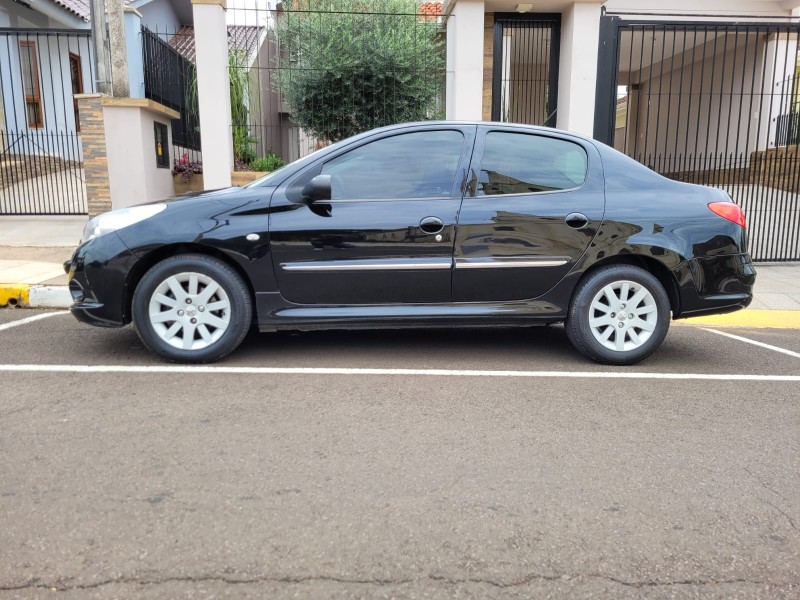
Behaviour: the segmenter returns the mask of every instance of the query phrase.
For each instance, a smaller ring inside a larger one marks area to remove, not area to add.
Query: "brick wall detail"
[[[102,96],[98,94],[80,96],[78,100],[82,150],[83,154],[88,210],[90,217],[111,210],[111,200],[104,121],[102,101]]]
[[[485,121],[491,121],[492,97],[493,61],[494,19],[494,13],[488,13],[484,15],[484,34],[483,57],[483,75],[482,118]]]

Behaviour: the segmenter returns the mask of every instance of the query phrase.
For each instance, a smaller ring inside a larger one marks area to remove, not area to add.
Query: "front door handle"
[[[421,230],[426,233],[431,234],[436,234],[442,231],[444,227],[444,224],[442,220],[436,217],[426,217],[421,220],[419,225]]]
[[[575,229],[582,229],[588,225],[589,221],[588,217],[581,213],[574,212],[569,214],[565,217],[565,221],[568,226]]]

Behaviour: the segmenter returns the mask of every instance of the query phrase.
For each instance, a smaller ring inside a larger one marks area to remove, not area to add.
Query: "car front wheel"
[[[565,327],[569,340],[581,353],[597,362],[622,365],[634,364],[648,357],[660,347],[668,332],[670,320],[670,304],[667,294],[658,279],[646,270],[631,265],[613,265],[597,269],[579,284],[574,293]]]
[[[186,254],[168,258],[156,264],[142,278],[135,290],[132,303],[132,312],[134,325],[141,340],[151,351],[171,361],[205,363],[219,360],[238,347],[249,330],[252,318],[252,303],[248,288],[236,271],[220,259],[200,254]]]

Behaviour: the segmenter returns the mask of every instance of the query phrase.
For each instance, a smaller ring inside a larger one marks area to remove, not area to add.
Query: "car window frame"
[[[590,159],[591,154],[582,140],[563,135],[555,134],[545,131],[528,131],[516,128],[489,127],[479,130],[475,146],[474,155],[480,159],[476,169],[471,165],[470,167],[475,174],[474,192],[468,196],[473,199],[484,198],[510,198],[522,196],[536,196],[557,194],[574,192],[586,187],[591,177],[592,164]],[[586,156],[586,172],[583,182],[578,186],[558,190],[536,191],[521,192],[509,194],[478,194],[479,177],[482,170],[486,144],[486,140],[490,133],[506,133],[542,137],[557,140],[574,144],[583,150]]]
[[[404,134],[431,131],[457,131],[463,135],[464,140],[450,196],[435,197],[442,200],[461,200],[467,181],[468,169],[475,149],[479,125],[475,123],[441,122],[433,122],[429,124],[424,123],[402,126],[396,126],[377,132],[371,131],[322,149],[316,152],[313,161],[308,161],[311,155],[300,160],[305,164],[300,165],[290,164],[295,168],[277,185],[272,197],[274,202],[276,198],[284,198],[280,202],[284,201],[294,204],[304,203],[300,195],[303,186],[321,172],[323,165],[339,156],[372,142],[386,138]],[[325,200],[326,204],[337,203],[374,202],[405,202],[432,201],[431,197],[408,199],[359,199]]]
[[[452,184],[448,195],[434,196],[424,196],[413,198],[368,198],[346,199],[335,199],[325,200],[326,204],[335,204],[369,202],[410,202],[419,201],[450,200],[454,198],[455,189],[463,189],[464,182],[459,183],[459,172],[462,171],[462,181],[464,178],[463,173],[466,169],[462,166],[465,162],[465,155],[467,144],[474,144],[474,138],[470,138],[463,129],[457,126],[440,126],[435,127],[387,132],[387,134],[363,140],[362,143],[346,148],[332,156],[326,156],[314,170],[316,174],[320,174],[325,165],[347,154],[371,143],[405,135],[432,132],[450,131],[459,133],[462,137],[462,144],[458,159]]]

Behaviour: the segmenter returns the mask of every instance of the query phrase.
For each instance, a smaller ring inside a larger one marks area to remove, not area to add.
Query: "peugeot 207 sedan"
[[[260,331],[403,327],[520,326],[563,322],[568,338],[579,352],[600,363],[633,364],[651,355],[665,339],[671,319],[734,311],[750,304],[755,274],[746,246],[745,218],[737,205],[721,190],[668,180],[611,148],[588,138],[554,129],[496,123],[427,122],[386,127],[352,137],[311,154],[247,186],[181,196],[173,200],[107,212],[89,221],[81,244],[67,264],[75,317],[93,325],[119,327],[132,322],[146,347],[172,361],[215,362],[237,348],[254,322]]]

